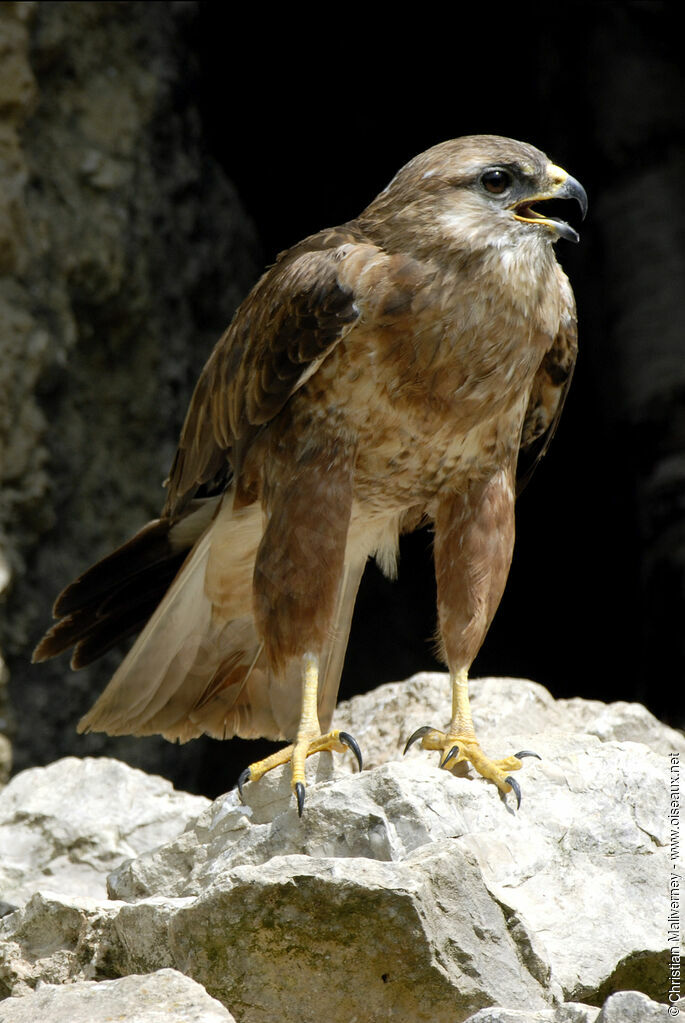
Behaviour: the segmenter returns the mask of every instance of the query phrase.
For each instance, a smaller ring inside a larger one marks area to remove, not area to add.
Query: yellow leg
[[[310,652],[303,656],[302,687],[302,709],[295,742],[245,769],[239,779],[238,784],[241,795],[245,782],[258,780],[274,768],[290,762],[292,777],[291,786],[296,795],[299,816],[302,815],[305,798],[305,763],[308,756],[326,750],[344,753],[348,747],[354,753],[361,771],[362,755],[356,740],[346,732],[335,730],[321,734],[317,708],[318,702],[318,657]]]
[[[311,743],[321,734],[320,729],[317,706],[318,688],[318,658],[310,653],[305,653],[303,660],[302,707],[298,730],[292,753],[292,788],[298,795],[298,807],[300,802],[298,785],[304,787],[305,779],[305,762],[310,750]]]
[[[421,727],[411,736],[405,747],[405,753],[414,742],[420,739],[423,748],[443,752],[440,767],[449,768],[461,762],[471,763],[478,773],[495,784],[502,793],[506,794],[513,790],[519,807],[522,799],[519,784],[510,776],[510,772],[521,769],[521,758],[531,756],[540,759],[537,754],[525,750],[513,756],[494,761],[482,751],[474,730],[470,708],[467,668],[455,673],[452,679],[452,716],[448,732],[443,732],[428,726]]]

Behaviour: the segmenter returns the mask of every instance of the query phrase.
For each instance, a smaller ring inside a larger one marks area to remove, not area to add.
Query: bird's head
[[[392,233],[420,229],[440,236],[443,243],[451,242],[470,249],[501,248],[529,243],[546,247],[560,238],[578,242],[578,232],[556,214],[556,200],[576,199],[583,218],[587,210],[587,196],[581,184],[534,146],[498,136],[468,136],[442,143],[419,155],[403,167],[366,211],[381,228],[385,226]]]

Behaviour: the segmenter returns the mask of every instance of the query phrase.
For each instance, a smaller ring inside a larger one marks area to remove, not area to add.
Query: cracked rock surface
[[[11,783],[27,798],[65,788],[62,826],[56,810],[52,834],[71,828],[67,859],[90,842],[89,867],[107,881],[108,897],[93,894],[93,876],[62,873],[56,846],[53,874],[49,850],[38,871],[29,856],[24,880],[14,875],[15,893],[36,893],[0,922],[0,982],[2,994],[31,997],[40,980],[56,985],[179,970],[245,1023],[318,1020],[324,999],[329,1021],[404,1019],[480,1023],[617,1023],[656,1019],[668,984],[667,886],[670,864],[665,807],[669,759],[658,750],[684,741],[629,704],[570,708],[534,683],[508,679],[475,682],[474,706],[484,710],[483,733],[493,754],[528,747],[542,755],[519,772],[524,799],[518,813],[485,781],[438,770],[430,754],[414,748],[401,760],[389,733],[408,734],[432,708],[431,723],[444,724],[443,676],[423,676],[359,697],[340,709],[345,725],[365,724],[359,742],[383,763],[358,775],[348,772],[347,758],[323,756],[309,760],[305,815],[299,820],[285,770],[246,786],[242,805],[234,791],[212,802],[187,803],[149,777],[105,758],[83,762],[81,825],[67,809],[74,803],[53,765]],[[131,807],[131,827],[116,856],[142,834],[145,842],[120,863],[111,863],[111,832],[121,826],[123,807]],[[172,834],[156,834],[144,824],[176,799]],[[11,819],[4,838],[7,847],[13,827],[27,829],[22,846],[31,852],[30,833],[43,836],[44,820]],[[637,722],[651,745],[615,737]],[[120,792],[121,806],[108,805],[107,793]],[[373,736],[368,721],[381,722]],[[569,735],[564,722],[580,729]]]
[[[48,1020],[52,1023],[109,1023],[115,1018],[143,1023],[232,1023],[234,1018],[221,1004],[207,995],[200,985],[174,970],[161,970],[152,975],[136,976],[101,982],[84,981],[62,986],[44,985],[37,991],[23,998],[8,999],[0,1006],[0,1020],[4,1023],[33,1023],[38,1019]],[[117,1016],[113,1017],[112,1008],[116,1004]]]
[[[122,862],[173,838],[182,831],[188,819],[200,813],[209,803],[205,798],[175,791],[169,781],[109,759],[67,757],[44,768],[32,768],[20,773],[0,793],[0,894],[5,903],[20,904],[39,888],[50,888],[65,894],[106,897],[106,874]]]

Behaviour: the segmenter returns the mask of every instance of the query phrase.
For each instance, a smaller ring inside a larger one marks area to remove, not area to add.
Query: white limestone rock
[[[42,983],[65,984],[77,979],[89,979],[107,970],[110,926],[121,907],[118,903],[45,891],[37,893],[24,906],[0,920],[0,999],[9,995],[25,995]],[[0,1001],[0,1022],[5,1003]]]
[[[124,1020],[128,1023],[234,1023],[234,1017],[217,1001],[209,996],[199,984],[175,970],[165,969],[155,973],[143,976],[133,976],[101,982],[86,981],[60,986],[45,984],[24,997],[8,999],[0,1003],[0,1023],[34,1023],[37,1019],[54,1023],[109,1023],[114,1020]]]
[[[106,897],[106,875],[125,859],[136,856],[176,837],[190,821],[210,804],[207,799],[174,790],[170,782],[108,758],[77,759],[69,756],[43,768],[33,768],[16,775],[0,793],[0,899],[11,905],[22,903],[41,887],[67,894]]]
[[[627,991],[623,990],[614,994],[607,999],[597,1017],[596,1023],[661,1023],[665,1020],[674,1017],[669,1014],[666,1005],[654,1002],[638,991]],[[679,1002],[678,1012],[682,1013],[685,1009],[685,1005]]]
[[[422,752],[355,776],[340,775],[309,785],[304,818],[299,820],[291,798],[287,771],[245,787],[246,806],[240,806],[234,792],[216,801],[188,831],[167,846],[123,866],[110,877],[110,895],[121,899],[198,897],[171,920],[175,965],[187,970],[231,1005],[249,988],[251,1005],[259,1000],[258,977],[288,975],[295,951],[300,990],[317,992],[318,938],[325,934],[326,984],[342,1001],[341,1021],[370,1006],[401,1005],[410,992],[432,992],[428,1017],[447,1020],[457,1004],[463,1012],[490,1003],[531,1010],[545,1000],[593,1002],[616,987],[636,986],[656,995],[663,987],[668,956],[663,923],[668,914],[664,881],[669,869],[664,801],[666,761],[640,744],[608,742],[586,735],[567,737],[557,734],[535,736],[534,746],[545,759],[527,762],[520,776],[524,802],[517,813],[482,779],[457,778],[437,769]],[[353,962],[358,983],[348,984]],[[232,951],[222,958],[219,949],[229,943]],[[409,1016],[422,1020],[418,1004]],[[297,1010],[308,1016],[304,999]]]
[[[492,1007],[480,1010],[474,1015],[468,1018],[464,1023],[595,1023],[600,1011],[597,1007],[582,1005],[578,1003],[565,1003],[554,1008],[545,1009],[538,1012],[522,1010],[515,1010],[498,1007]]]
[[[661,723],[643,705],[621,701],[608,704],[598,701],[576,699],[556,699],[542,685],[528,680],[505,678],[483,678],[470,681],[472,712],[481,744],[487,748],[491,742],[505,743],[509,753],[508,736],[558,732],[565,735],[581,733],[595,735],[603,741],[613,740],[639,742],[664,755],[673,752],[685,753],[685,735]],[[335,726],[353,734],[362,748],[365,766],[371,767],[401,757],[405,743],[414,730],[426,723],[442,729],[447,724],[451,705],[449,676],[445,673],[422,672],[405,681],[386,684],[373,691],[343,702],[336,709]],[[351,757],[348,761],[348,771],[354,769]]]
[[[405,1019],[422,1023],[625,1023],[634,1023],[634,1005],[648,1007],[668,989],[667,879],[670,868],[666,807],[668,760],[639,742],[603,740],[587,731],[597,715],[587,714],[582,731],[573,735],[549,724],[558,711],[542,687],[503,679],[480,707],[483,744],[495,755],[531,747],[543,761],[526,760],[519,776],[524,799],[518,812],[481,778],[456,777],[435,767],[435,755],[413,748],[406,757],[351,776],[340,758],[324,754],[307,762],[307,798],[303,819],[297,817],[287,768],[245,787],[245,806],[234,791],[215,801],[173,839],[118,866],[109,877],[109,901],[42,894],[0,922],[0,988],[6,994],[26,992],[42,979],[55,983],[147,974],[171,967],[195,979],[242,1023],[319,1023],[324,1005],[327,1023]],[[381,687],[376,708],[351,706],[351,720],[406,723],[442,723],[416,713],[422,689],[412,680],[404,712],[393,687]],[[651,740],[668,745],[670,739],[656,727]],[[502,732],[489,728],[498,714],[506,719]],[[397,701],[395,712],[386,713],[389,696]]]
[[[532,1012],[494,1007],[480,1010],[474,1015],[468,1018],[464,1023],[661,1023],[668,1017],[665,1005],[653,1001],[639,992],[631,991],[622,991],[609,996],[602,1009],[577,1003],[568,1003],[538,1012]]]

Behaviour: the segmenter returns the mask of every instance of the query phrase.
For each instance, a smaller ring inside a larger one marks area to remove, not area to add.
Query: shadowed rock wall
[[[68,671],[64,660],[30,669],[25,655],[40,628],[49,623],[52,600],[68,581],[159,511],[163,498],[161,485],[169,467],[190,391],[211,347],[255,276],[254,236],[231,185],[204,149],[193,97],[194,68],[183,40],[192,33],[197,10],[193,3],[42,3],[3,5],[0,26],[0,173],[4,189],[0,206],[0,583],[10,598],[3,608],[1,647],[10,663],[16,767],[48,760],[59,752],[115,752],[139,765],[162,770],[179,756],[167,742],[76,737],[73,725],[113,669],[117,655],[76,675]]]

